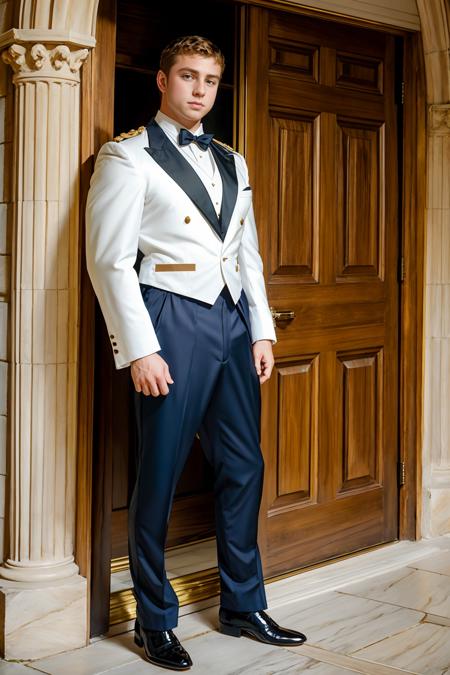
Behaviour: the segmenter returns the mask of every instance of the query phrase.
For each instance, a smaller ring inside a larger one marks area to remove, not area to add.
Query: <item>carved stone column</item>
[[[426,349],[425,358],[423,479],[424,498],[423,503],[423,536],[435,536],[450,532],[450,189],[450,104],[429,106],[428,131],[428,143],[427,232],[427,260],[425,338]]]
[[[66,45],[14,44],[1,55],[12,67],[15,86],[14,161],[14,212],[11,305],[11,400],[10,541],[8,558],[0,569],[0,576],[14,583],[0,582],[10,610],[6,612],[6,656],[30,659],[55,650],[52,639],[61,639],[61,619],[68,610],[75,613],[62,647],[79,646],[85,642],[86,581],[78,576],[78,568],[74,561],[75,520],[77,379],[79,207],[79,146],[80,68],[89,53],[87,49],[73,50]],[[15,616],[14,605],[20,605],[21,614]],[[49,629],[53,621],[55,638]]]

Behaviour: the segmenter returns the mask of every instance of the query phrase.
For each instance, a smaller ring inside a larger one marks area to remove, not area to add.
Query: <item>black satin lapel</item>
[[[233,153],[227,151],[220,146],[218,147],[213,141],[210,146],[216,161],[220,173],[222,178],[223,190],[221,213],[220,221],[223,237],[225,237],[236,203],[238,192],[238,184],[236,170],[235,159]]]
[[[174,179],[199,209],[210,223],[221,239],[223,239],[220,223],[208,192],[198,175],[188,162],[174,146],[156,122],[152,119],[147,128],[149,147],[144,148],[169,176]]]

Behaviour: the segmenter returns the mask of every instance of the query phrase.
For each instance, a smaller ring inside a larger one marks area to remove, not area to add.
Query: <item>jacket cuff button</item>
[[[119,350],[115,349],[114,348],[114,353],[117,354],[119,353]]]

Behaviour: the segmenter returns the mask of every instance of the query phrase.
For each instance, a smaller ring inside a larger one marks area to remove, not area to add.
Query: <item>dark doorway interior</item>
[[[139,0],[119,0],[117,11],[117,37],[115,91],[115,134],[145,124],[158,108],[160,97],[155,81],[160,52],[169,41],[179,36],[194,34],[209,38],[219,46],[225,55],[226,65],[217,100],[213,109],[204,119],[204,131],[213,132],[222,140],[231,144],[233,140],[233,109],[235,89],[235,4],[218,0],[198,2],[189,8],[185,3],[171,2],[164,6]]]
[[[237,90],[236,63],[237,7],[235,3],[218,0],[197,2],[192,9],[178,2],[155,5],[144,0],[118,0],[116,7],[116,46],[115,69],[114,135],[146,124],[158,109],[160,100],[155,78],[159,65],[159,54],[167,43],[178,36],[196,34],[207,37],[220,46],[225,56],[226,66],[215,107],[204,120],[204,128],[226,143],[233,144]],[[91,634],[95,636],[108,630],[109,618],[111,560],[127,557],[127,525],[128,509],[135,477],[135,434],[132,387],[129,369],[115,370],[104,320],[97,305],[96,324],[96,359],[95,392],[93,546]],[[214,512],[211,471],[196,438],[177,487],[166,545],[171,547],[212,537],[214,533]]]

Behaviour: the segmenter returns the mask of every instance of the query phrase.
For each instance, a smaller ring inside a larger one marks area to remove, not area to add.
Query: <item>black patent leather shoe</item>
[[[262,610],[247,612],[239,612],[220,607],[219,612],[219,629],[221,633],[236,637],[241,637],[241,634],[249,635],[262,642],[274,645],[287,646],[299,645],[304,643],[307,639],[305,635],[301,632],[280,627],[269,615]]]
[[[134,642],[139,647],[144,647],[145,655],[148,661],[156,665],[175,670],[188,670],[192,665],[192,660],[171,629],[167,630],[155,630],[143,629],[136,619],[135,626]]]

